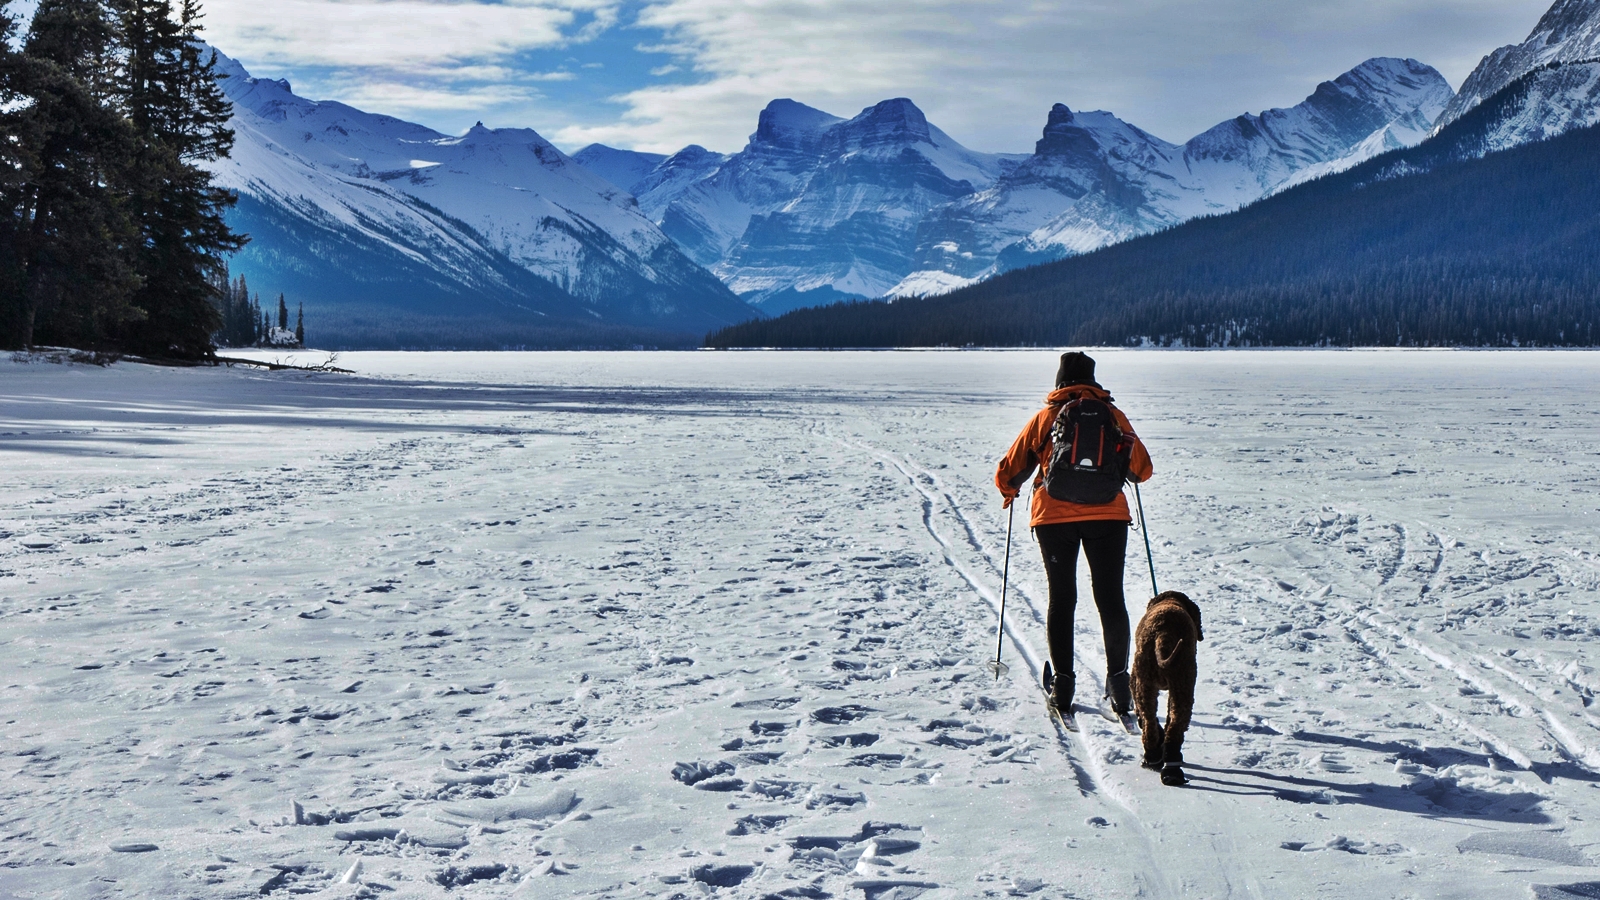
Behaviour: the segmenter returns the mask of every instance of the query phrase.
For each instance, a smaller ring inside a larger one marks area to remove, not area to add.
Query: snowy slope
[[[272,290],[274,279],[325,268],[330,255],[362,256],[361,249],[372,244],[493,298],[497,287],[507,304],[525,303],[528,290],[511,290],[503,281],[541,282],[539,312],[567,319],[693,331],[749,317],[753,313],[686,257],[639,210],[631,195],[572,161],[532,130],[474,128],[458,138],[337,103],[310,101],[293,94],[286,82],[251,78],[236,62],[223,58],[224,89],[234,104],[235,154],[214,166],[218,182],[245,196],[243,231],[266,230],[276,251],[244,256],[242,267],[257,285]],[[341,301],[337,293],[303,297],[314,314]],[[305,232],[319,235],[315,241],[294,241]]]
[[[676,193],[662,213],[662,228],[739,294],[772,312],[808,302],[802,296],[878,296],[906,275],[914,248],[916,225],[927,211],[990,184],[1001,173],[1004,157],[970,151],[933,126],[911,101],[901,98],[881,102],[846,121],[787,99],[772,102],[763,112],[747,147],[721,164],[714,173],[687,187],[670,186]]]
[[[594,143],[573,155],[574,160],[636,196],[641,210],[653,221],[660,221],[666,209],[683,191],[716,172],[729,157],[693,144],[670,156],[619,150]]]
[[[1593,643],[1600,635],[1600,515],[1594,503],[1600,357],[1576,353],[1099,353],[1099,371],[1152,449],[1157,473],[1142,490],[1160,583],[1192,595],[1205,614],[1195,718],[1184,749],[1192,785],[1167,789],[1138,765],[1136,739],[1088,714],[1078,736],[1051,727],[1033,681],[1044,654],[1045,579],[1031,537],[1019,526],[1009,560],[1004,679],[989,676],[1008,527],[990,480],[995,460],[1048,388],[1055,354],[1043,353],[346,354],[361,376],[0,363],[0,649],[7,662],[0,896],[24,898],[690,898],[1204,898],[1564,900],[1594,896],[1600,824],[1600,727]],[[1092,703],[1101,685],[1099,624],[1086,600],[1076,612],[1080,699]],[[1138,533],[1125,577],[1132,616],[1150,591]],[[649,485],[617,476],[648,459]]]
[[[1439,72],[1414,60],[1375,58],[1319,87],[1301,104],[1226,121],[1180,145],[1163,141],[1103,111],[1078,113],[1059,103],[1052,109],[1033,156],[1000,178],[993,187],[934,211],[920,229],[916,271],[890,293],[900,296],[924,293],[925,285],[958,285],[1005,270],[1081,253],[1167,227],[1197,216],[1233,210],[1298,181],[1348,168],[1387,149],[1419,142],[1453,93]]]
[[[627,192],[634,193],[634,186],[665,160],[667,155],[619,149],[596,143],[587,146],[572,154],[573,161]]]
[[[1488,110],[1479,127],[1479,153],[1491,153],[1531,142],[1549,139],[1572,130],[1600,124],[1600,59],[1581,63],[1552,63],[1524,75],[1474,110]]]
[[[1595,0],[1559,0],[1543,17],[1523,44],[1502,47],[1485,58],[1464,83],[1461,92],[1440,118],[1435,129],[1440,131],[1493,99],[1495,108],[1490,115],[1480,118],[1481,152],[1494,152],[1524,143],[1551,138],[1570,130],[1600,124],[1600,3]]]
[[[1441,129],[1524,75],[1553,63],[1583,62],[1600,59],[1600,0],[1557,0],[1522,43],[1501,47],[1485,57],[1464,82],[1457,96],[1444,111],[1436,125]]]

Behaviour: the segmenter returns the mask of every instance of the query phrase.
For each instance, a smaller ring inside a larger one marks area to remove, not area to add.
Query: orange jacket
[[[1110,402],[1111,396],[1107,391],[1090,385],[1073,385],[1053,390],[1046,399],[1046,407],[1034,415],[1018,436],[997,468],[994,482],[1009,504],[1018,494],[1022,485],[1037,467],[1040,471],[1035,481],[1032,498],[1030,527],[1066,522],[1101,520],[1132,521],[1125,495],[1119,494],[1111,503],[1096,505],[1069,503],[1050,496],[1043,488],[1045,471],[1051,454],[1050,432],[1060,407],[1074,398],[1086,396]],[[1147,449],[1135,433],[1125,415],[1113,405],[1112,409],[1119,428],[1133,441],[1129,472],[1130,481],[1142,482],[1150,479],[1153,469]]]

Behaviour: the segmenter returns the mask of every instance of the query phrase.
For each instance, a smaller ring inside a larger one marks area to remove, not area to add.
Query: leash
[[[1004,626],[1004,616],[1008,584],[1009,558],[1011,546],[1016,498],[1012,502],[1008,507],[1008,525],[1003,567],[1002,593],[997,630],[997,639],[995,659],[987,666],[997,680],[1009,671],[1009,667],[1000,661],[1003,646]]]
[[[1143,536],[1154,596],[1159,596],[1160,592],[1157,583],[1146,519],[1142,504],[1138,482],[1133,482],[1140,521],[1140,530]]]

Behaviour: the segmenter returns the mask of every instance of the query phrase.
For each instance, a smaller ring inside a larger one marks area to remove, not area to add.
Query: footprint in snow
[[[735,702],[732,706],[736,709],[755,709],[778,710],[786,709],[800,702],[800,697],[782,697],[780,698],[756,699]]]
[[[779,828],[792,817],[780,815],[747,815],[737,820],[734,825],[725,833],[731,836],[743,836],[751,834],[763,834],[772,832]]]
[[[868,732],[843,734],[824,736],[819,739],[828,747],[865,747],[873,745],[880,739],[880,735]]]
[[[491,881],[499,879],[508,869],[507,865],[497,863],[493,864],[460,867],[452,865],[433,874],[432,880],[448,890],[465,886],[481,881]]]
[[[817,722],[832,725],[840,725],[859,720],[875,710],[853,704],[834,707],[826,707],[812,712],[812,719]]]
[[[901,754],[889,753],[869,753],[850,757],[846,764],[851,766],[879,768],[899,768],[905,760],[905,756]]]
[[[814,791],[805,804],[807,809],[814,810],[825,808],[842,809],[850,808],[867,802],[865,795],[859,792],[850,792],[839,789]]]
[[[808,793],[813,788],[811,784],[775,778],[761,778],[751,783],[747,789],[748,793],[765,797],[770,800],[790,800]]]
[[[968,749],[986,742],[992,739],[998,740],[1002,738],[985,734],[966,734],[958,735],[947,732],[943,732],[936,737],[926,742],[931,745],[949,747],[955,749]]]
[[[1395,843],[1367,842],[1356,840],[1352,840],[1344,836],[1336,836],[1323,843],[1317,844],[1309,842],[1290,841],[1279,844],[1282,849],[1298,852],[1340,851],[1356,855],[1391,856],[1411,853],[1408,847]]]
[[[671,775],[674,780],[688,786],[694,786],[705,781],[721,776],[730,775],[736,771],[733,765],[725,761],[709,763],[696,761],[694,762],[678,762],[671,771]]]
[[[567,750],[538,756],[524,767],[523,772],[531,774],[541,774],[558,770],[573,770],[585,765],[593,764],[598,753],[598,749],[577,747]]]
[[[707,863],[690,868],[690,877],[695,881],[714,888],[725,887],[736,887],[753,874],[755,870],[755,866],[738,864],[720,864]]]

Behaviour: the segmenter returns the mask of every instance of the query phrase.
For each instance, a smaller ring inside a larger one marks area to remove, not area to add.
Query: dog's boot
[[[1164,752],[1164,761],[1161,768],[1161,780],[1164,785],[1171,786],[1181,786],[1189,782],[1181,768],[1183,761],[1181,750],[1173,748],[1166,748]]]

